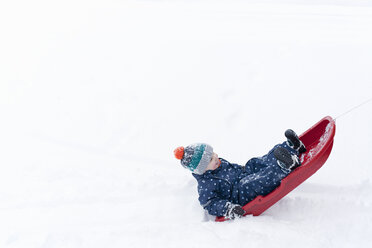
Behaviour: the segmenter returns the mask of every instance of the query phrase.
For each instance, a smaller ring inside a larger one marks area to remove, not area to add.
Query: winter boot
[[[289,144],[292,148],[296,150],[300,153],[302,153],[306,152],[306,149],[304,145],[300,139],[299,139],[297,135],[293,130],[289,129],[285,131],[285,135]]]
[[[283,169],[287,171],[291,171],[300,166],[300,162],[297,156],[295,155],[291,155],[289,151],[286,149],[282,147],[279,147],[274,150],[274,156],[277,160],[278,165]]]

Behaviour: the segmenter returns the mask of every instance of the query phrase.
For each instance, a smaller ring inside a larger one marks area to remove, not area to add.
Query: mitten
[[[227,212],[226,217],[230,219],[240,218],[241,217],[246,213],[244,209],[239,205],[235,204],[230,204],[230,205]]]

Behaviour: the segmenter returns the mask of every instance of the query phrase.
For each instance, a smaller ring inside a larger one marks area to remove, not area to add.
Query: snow
[[[195,1],[34,1],[4,1],[0,3],[0,167],[0,247],[12,248],[25,247],[55,248],[60,247],[236,247],[244,244],[251,247],[370,247],[372,243],[372,164],[370,158],[372,143],[372,102],[368,103],[337,119],[334,148],[326,164],[312,177],[260,216],[221,223],[210,221],[199,206],[195,180],[173,156],[173,148],[197,142],[212,144],[216,153],[231,162],[243,164],[250,158],[264,155],[272,146],[284,140],[284,131],[290,127],[300,134],[327,115],[335,117],[372,97],[372,4],[368,1],[335,0]]]

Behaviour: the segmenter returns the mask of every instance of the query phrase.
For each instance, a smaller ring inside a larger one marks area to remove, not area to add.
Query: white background
[[[38,247],[42,248],[71,247],[241,247],[367,247],[372,245],[372,174],[371,152],[372,140],[372,101],[338,119],[334,147],[329,160],[315,175],[259,217],[250,217],[223,223],[208,222],[197,199],[196,181],[173,156],[173,149],[196,142],[208,142],[220,156],[232,162],[243,164],[251,157],[264,155],[272,146],[284,140],[284,131],[290,127],[300,134],[327,115],[335,117],[372,97],[372,4],[367,1],[309,1],[303,0],[273,1],[1,1],[0,9],[0,247]]]

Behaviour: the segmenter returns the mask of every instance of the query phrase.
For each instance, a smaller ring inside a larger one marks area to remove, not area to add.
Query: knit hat
[[[192,171],[193,173],[201,175],[205,172],[208,165],[209,164],[213,154],[213,149],[210,145],[202,143],[196,143],[185,147],[179,147],[174,150],[174,154],[176,158],[180,160],[182,166]]]

